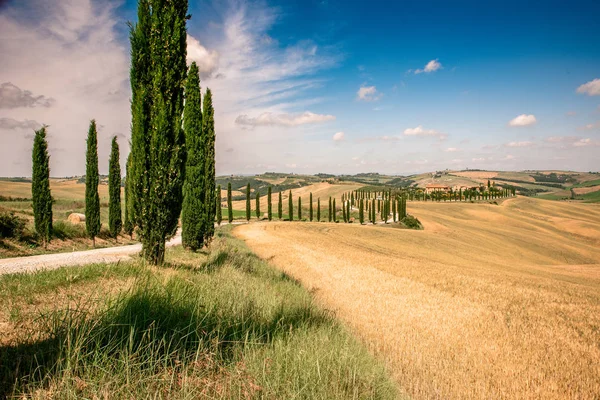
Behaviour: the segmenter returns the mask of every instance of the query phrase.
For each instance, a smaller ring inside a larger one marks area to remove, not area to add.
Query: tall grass
[[[8,348],[0,349],[4,390],[0,395],[39,395],[57,398],[91,398],[108,396],[112,398],[327,398],[338,399],[361,398],[395,398],[396,392],[382,368],[336,321],[332,315],[316,306],[309,293],[295,282],[249,252],[243,244],[229,236],[225,228],[219,234],[210,251],[204,254],[191,254],[177,248],[168,254],[168,266],[160,269],[141,268],[132,288],[96,307],[59,307],[41,315],[30,337],[43,337],[38,341],[25,340]]]

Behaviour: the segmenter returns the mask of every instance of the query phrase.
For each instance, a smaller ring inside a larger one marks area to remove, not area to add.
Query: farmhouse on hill
[[[443,192],[445,193],[450,191],[450,187],[446,185],[438,184],[427,184],[425,188],[425,192],[429,194],[429,193],[438,192]]]

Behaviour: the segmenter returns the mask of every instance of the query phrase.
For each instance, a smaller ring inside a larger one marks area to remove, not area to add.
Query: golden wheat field
[[[600,205],[561,203],[529,198],[514,198],[499,204],[409,203],[408,212],[419,218],[426,229],[418,231],[351,224],[285,222],[248,224],[237,227],[234,232],[246,241],[256,253],[296,278],[315,293],[320,302],[336,313],[387,365],[402,391],[414,398],[598,399],[600,395]]]

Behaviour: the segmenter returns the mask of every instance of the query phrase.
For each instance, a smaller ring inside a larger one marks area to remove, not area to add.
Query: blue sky
[[[403,174],[449,168],[598,170],[597,154],[600,146],[600,1],[491,2],[471,1],[271,1],[203,1],[190,1],[188,59],[199,62],[203,86],[212,88],[216,110],[218,174],[278,171],[305,173],[329,172],[336,173],[377,172]],[[100,159],[108,158],[111,137],[117,135],[126,155],[129,132],[128,42],[126,21],[135,20],[136,1],[86,0],[14,0],[0,9],[0,155],[0,175],[30,175],[31,130],[43,122],[50,125],[51,172],[57,176],[83,174],[85,138],[89,119],[96,118],[100,126]]]

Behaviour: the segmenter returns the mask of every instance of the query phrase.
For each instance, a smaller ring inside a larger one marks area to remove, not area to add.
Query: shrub
[[[416,230],[422,229],[422,225],[418,219],[410,215],[406,215],[401,221],[408,229],[418,229]]]
[[[13,212],[6,212],[2,211],[4,212],[0,212],[0,239],[5,238],[14,238],[20,240],[23,235],[26,223],[25,219],[15,215]]]
[[[58,220],[53,223],[53,232],[54,236],[62,240],[68,239],[83,238],[87,238],[88,236],[84,226],[79,224],[73,224],[67,221]]]

